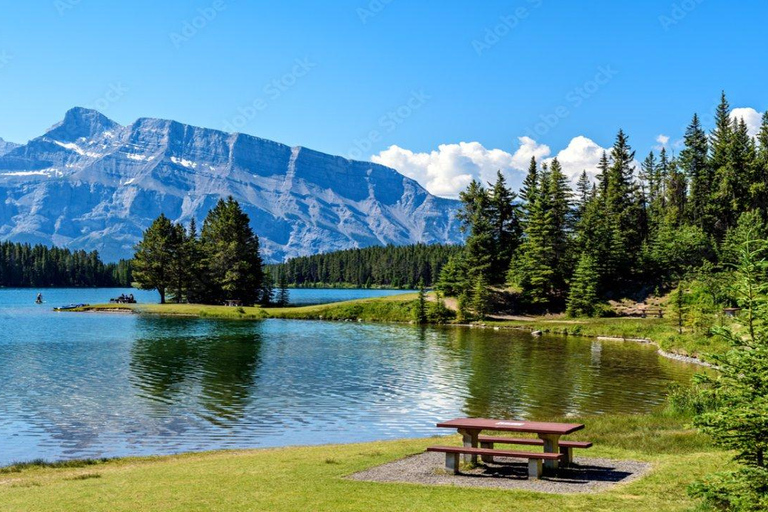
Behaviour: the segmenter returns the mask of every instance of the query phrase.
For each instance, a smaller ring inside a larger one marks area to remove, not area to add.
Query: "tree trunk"
[[[165,304],[165,289],[163,288],[159,288],[158,291],[160,295],[160,304]]]

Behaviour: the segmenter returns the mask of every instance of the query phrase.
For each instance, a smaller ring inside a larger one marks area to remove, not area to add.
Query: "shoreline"
[[[188,318],[232,320],[254,320],[277,319],[380,323],[389,324],[415,325],[410,316],[410,304],[415,298],[415,294],[400,294],[392,296],[361,299],[315,305],[307,305],[288,307],[233,307],[191,304],[97,304],[66,311],[73,312],[128,314]],[[581,332],[582,326],[599,323],[601,319],[567,320],[546,320],[532,318],[515,321],[532,325],[510,324],[504,321],[490,321],[474,323],[423,324],[434,327],[457,327],[501,330],[507,329],[531,332],[539,331],[550,335],[579,337],[599,340],[629,342],[654,345],[659,356],[668,359],[714,369],[713,364],[697,356],[671,350],[649,336],[630,336],[597,332]],[[564,328],[558,329],[556,324],[563,324]],[[637,318],[625,320],[638,322]]]
[[[730,464],[723,451],[713,447],[707,437],[688,427],[688,417],[670,416],[659,410],[644,414],[609,414],[566,419],[585,423],[588,428],[573,435],[574,439],[593,441],[593,447],[577,455],[587,461],[601,458],[610,461],[637,461],[651,466],[649,471],[634,479],[619,482],[617,487],[589,493],[555,494],[548,486],[547,479],[534,482],[523,479],[523,488],[496,490],[457,485],[476,478],[469,469],[464,475],[446,477],[447,486],[436,483],[391,482],[377,484],[352,478],[362,472],[381,470],[398,461],[415,462],[428,446],[440,443],[461,444],[455,430],[444,436],[356,443],[254,448],[193,452],[165,455],[67,461],[56,464],[30,463],[0,468],[0,498],[5,512],[37,510],[43,502],[45,510],[83,510],[224,510],[231,511],[264,510],[287,511],[311,509],[322,510],[444,510],[460,503],[476,503],[491,498],[484,510],[517,510],[563,508],[576,511],[603,510],[636,510],[644,512],[691,509],[697,502],[684,491],[691,482]],[[442,458],[434,464],[442,467]]]

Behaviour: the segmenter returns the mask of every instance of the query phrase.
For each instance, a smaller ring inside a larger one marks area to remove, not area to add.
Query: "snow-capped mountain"
[[[353,161],[300,147],[291,147],[257,137],[189,126],[174,121],[143,118],[124,128],[95,110],[75,108],[66,113],[64,120],[25,145],[0,146],[0,239],[62,246],[75,249],[98,250],[107,262],[130,256],[144,229],[161,213],[184,224],[194,217],[199,224],[220,197],[234,196],[250,216],[255,232],[260,236],[265,259],[275,262],[293,256],[381,244],[456,243],[462,240],[455,217],[458,202],[433,196],[414,181],[389,168],[368,162]]]

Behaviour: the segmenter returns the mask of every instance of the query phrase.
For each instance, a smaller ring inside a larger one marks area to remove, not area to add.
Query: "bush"
[[[713,510],[732,512],[756,512],[768,510],[768,469],[755,467],[746,467],[734,472],[717,473],[709,476],[705,481],[692,484],[689,488],[689,493],[695,497],[702,498],[707,507]]]

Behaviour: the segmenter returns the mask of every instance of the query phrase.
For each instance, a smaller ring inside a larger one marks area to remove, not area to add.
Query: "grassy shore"
[[[688,510],[696,504],[685,493],[689,484],[707,473],[723,469],[730,455],[711,447],[707,439],[686,427],[686,421],[660,414],[584,417],[588,429],[573,438],[589,439],[595,443],[588,456],[647,461],[653,464],[652,473],[638,480],[597,494],[553,495],[529,492],[361,482],[344,479],[350,474],[423,451],[434,439],[404,440],[363,444],[216,452],[152,458],[134,458],[50,467],[35,464],[0,469],[0,501],[3,511],[180,511],[213,510],[229,511],[362,510],[415,510],[422,511],[471,510],[564,510],[571,511],[624,510],[660,512]],[[458,436],[448,441],[458,444]]]
[[[187,304],[101,304],[84,307],[72,311],[115,312],[130,312],[142,314],[169,316],[189,316],[218,319],[259,320],[268,318],[407,323],[412,321],[412,312],[416,299],[416,294],[409,293],[377,298],[355,300],[329,304],[285,308],[233,307]],[[561,335],[595,337],[603,336],[630,339],[645,339],[657,344],[663,350],[676,354],[706,359],[707,354],[720,353],[728,348],[719,338],[700,333],[686,332],[680,335],[673,319],[645,318],[617,318],[569,319],[562,317],[542,317],[511,320],[489,320],[478,325],[486,327],[521,329]]]
[[[98,304],[70,310],[76,312],[127,312],[152,315],[173,316],[189,316],[205,318],[254,320],[270,318],[299,319],[346,320],[378,322],[409,322],[412,318],[411,308],[417,294],[401,294],[386,297],[355,300],[328,304],[279,308],[275,307],[263,308],[258,306],[250,307],[232,307],[211,305],[183,304]]]

